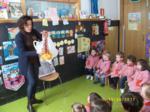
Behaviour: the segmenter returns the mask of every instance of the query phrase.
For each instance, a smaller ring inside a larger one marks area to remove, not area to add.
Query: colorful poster
[[[93,26],[92,24],[92,35],[94,36],[98,36],[99,34],[99,25],[98,24],[94,24]]]
[[[97,41],[91,42],[91,47],[92,47],[96,48],[99,53],[100,53],[104,50],[105,46],[105,41],[103,40],[99,41]]]
[[[90,39],[87,37],[79,37],[78,40],[78,53],[88,51],[90,50]]]
[[[19,28],[15,27],[17,28],[8,28],[8,35],[9,39],[15,39],[16,35],[19,31]]]
[[[18,88],[21,88],[25,82],[25,79],[23,75],[20,75],[18,65],[18,63],[11,63],[13,64],[3,65],[2,67],[2,71],[4,82],[5,88],[11,90],[16,91],[20,89]]]
[[[146,57],[149,58],[150,58],[150,33],[147,33],[146,36]]]
[[[135,31],[140,29],[141,25],[141,13],[140,12],[136,12],[134,13],[128,13],[128,30],[135,30]]]
[[[59,56],[64,55],[64,48],[62,47],[61,46],[58,50],[58,52]]]
[[[7,42],[3,42],[3,49],[5,61],[13,60],[18,58],[18,55],[19,53],[15,43],[15,41],[5,41]]]
[[[59,57],[59,61],[60,65],[64,65],[65,63],[64,56],[60,56],[62,57]]]
[[[71,46],[67,46],[67,54],[71,54],[75,53],[75,45]]]
[[[9,2],[9,9],[8,13],[9,11],[9,16],[12,18],[18,18],[22,16],[23,14],[21,6],[21,3],[17,2]]]
[[[8,19],[8,16],[7,9],[0,9],[0,18],[3,19]]]
[[[58,58],[56,56],[53,60],[53,64],[54,66],[58,66],[59,64]]]

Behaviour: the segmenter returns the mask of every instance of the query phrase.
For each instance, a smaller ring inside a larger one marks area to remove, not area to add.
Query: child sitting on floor
[[[99,59],[99,56],[97,54],[97,50],[93,48],[90,50],[90,54],[86,60],[85,67],[85,72],[87,76],[85,77],[88,79],[94,80],[93,79],[94,73],[94,69]]]
[[[140,112],[141,109],[143,105],[143,100],[142,96],[138,93],[132,92],[129,92],[122,94],[121,98],[121,102],[123,107],[125,111],[126,112]]]
[[[91,103],[95,101],[96,100],[101,100],[103,98],[101,96],[94,92],[90,93],[87,99],[88,104],[84,107],[86,107],[86,111],[89,112],[90,112]]]
[[[102,55],[102,59],[99,60],[97,66],[96,65],[95,79],[94,84],[97,84],[99,81],[101,86],[105,86],[105,82],[106,76],[107,78],[110,71],[110,67],[111,63],[110,58],[110,53],[105,51]]]
[[[95,101],[91,103],[91,105],[90,112],[111,112],[112,108],[112,102],[111,101],[99,100],[95,100]]]
[[[117,88],[117,85],[119,80],[120,74],[119,73],[123,67],[124,65],[124,54],[121,52],[120,52],[116,54],[116,61],[113,63],[111,72],[109,78],[109,82],[111,87],[115,89]]]
[[[144,104],[142,109],[141,112],[150,112],[150,84],[145,84],[142,86],[141,93],[141,94],[144,99]]]
[[[131,78],[134,74],[136,70],[136,57],[131,55],[130,54],[127,58],[127,63],[122,69],[119,73],[120,75],[120,91],[122,95],[124,92],[125,85],[126,81],[129,82],[131,81]]]
[[[142,59],[140,59],[139,61],[138,59],[137,65],[137,69],[135,73],[131,78],[131,80],[128,84],[129,86],[129,90],[133,92],[140,92],[140,90],[143,84],[148,83],[150,82],[150,78],[149,67],[146,61]]]
[[[72,106],[72,112],[86,112],[86,110],[83,104],[79,103],[74,103]]]

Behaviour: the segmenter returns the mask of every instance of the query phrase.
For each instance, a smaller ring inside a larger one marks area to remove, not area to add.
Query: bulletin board
[[[58,65],[55,63],[56,64],[55,67],[57,72],[59,72],[62,79],[63,83],[67,81],[71,80],[84,74],[84,66],[86,57],[88,52],[78,52],[78,37],[81,36],[85,37],[89,39],[90,39],[90,43],[100,41],[104,41],[105,37],[104,30],[104,21],[97,20],[93,21],[89,20],[90,21],[86,20],[87,21],[69,21],[69,23],[68,25],[64,25],[62,21],[59,22],[59,25],[55,26],[53,26],[51,21],[47,22],[49,26],[44,26],[43,27],[42,22],[35,22],[34,25],[35,29],[36,29],[41,32],[41,31],[46,30],[50,31],[50,32],[62,31],[62,30],[66,31],[68,30],[72,30],[73,36],[71,33],[69,36],[65,36],[67,35],[67,32],[63,38],[60,38],[55,35],[56,37],[54,38],[53,36],[52,40],[57,44],[58,42],[59,44],[62,42],[60,41],[65,41],[65,39],[71,43],[67,44],[60,45],[61,46],[56,48],[58,48],[62,47],[63,49],[63,55],[61,52],[60,55],[56,58],[59,60],[59,64]],[[4,42],[13,41],[13,36],[11,39],[9,36],[8,32],[8,28],[14,28],[16,27],[16,23],[3,23],[5,24],[0,24],[0,55],[2,56],[1,61],[2,61],[1,66],[1,70],[3,65],[6,65],[19,62],[18,61],[16,57],[16,59],[8,60],[6,61],[4,54],[4,50],[3,48]],[[9,90],[5,88],[3,82],[3,77],[2,80],[0,84],[0,105],[16,100],[22,97],[26,96],[26,84],[25,84],[20,88],[16,91]],[[37,89],[37,91],[39,91],[43,89],[42,82],[41,84],[40,80]],[[80,25],[84,27],[84,31],[77,30]],[[93,34],[93,31],[92,27],[97,28],[97,24],[98,25],[98,29],[95,31],[94,32],[96,34]],[[52,83],[53,86],[59,83],[57,82]],[[74,40],[74,42],[70,41],[73,40]],[[3,76],[2,72],[1,75],[2,76]],[[69,48],[69,52],[68,50]],[[61,59],[61,63],[60,61]]]

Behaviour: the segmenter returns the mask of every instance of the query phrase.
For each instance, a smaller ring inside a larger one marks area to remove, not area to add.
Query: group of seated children
[[[128,56],[125,64],[124,56],[122,52],[117,53],[116,56],[115,62],[112,64],[111,63],[111,57],[109,52],[105,51],[103,52],[101,57],[99,56],[96,50],[97,49],[91,49],[90,54],[87,59],[86,62],[85,66],[86,76],[87,74],[86,78],[89,79],[93,80],[94,78],[94,84],[100,83],[101,86],[105,86],[106,80],[107,79],[109,79],[109,83],[112,88],[116,89],[119,83],[120,90],[121,94],[124,93],[126,82],[130,92],[140,92],[141,86],[146,83],[150,83],[150,73],[149,71],[150,69],[146,60],[142,59],[139,59],[137,62],[135,56],[131,55]]]
[[[140,93],[134,92],[129,91],[121,95],[120,100],[124,109],[125,112],[150,112],[150,84],[145,84],[143,85],[142,85]],[[87,104],[85,107],[83,104],[79,103],[74,103],[72,106],[72,112],[111,112],[112,110],[112,103],[114,102],[107,100],[104,99],[96,93],[93,92],[92,94],[91,92],[87,99]]]

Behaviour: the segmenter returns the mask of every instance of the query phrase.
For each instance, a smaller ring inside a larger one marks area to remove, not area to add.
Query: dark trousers
[[[90,75],[94,76],[94,70],[93,69],[89,69],[85,68],[85,73],[86,75]]]
[[[109,81],[110,85],[115,86],[113,87],[117,88],[118,80],[119,82],[119,77],[112,77],[114,78],[109,77]]]
[[[26,75],[27,85],[27,95],[29,103],[35,96],[36,90],[36,89],[38,78],[38,74],[39,68],[37,64],[29,64],[28,66],[27,77]]]
[[[125,84],[127,80],[127,77],[125,76],[121,78],[120,81],[120,89],[124,89],[125,88]]]

